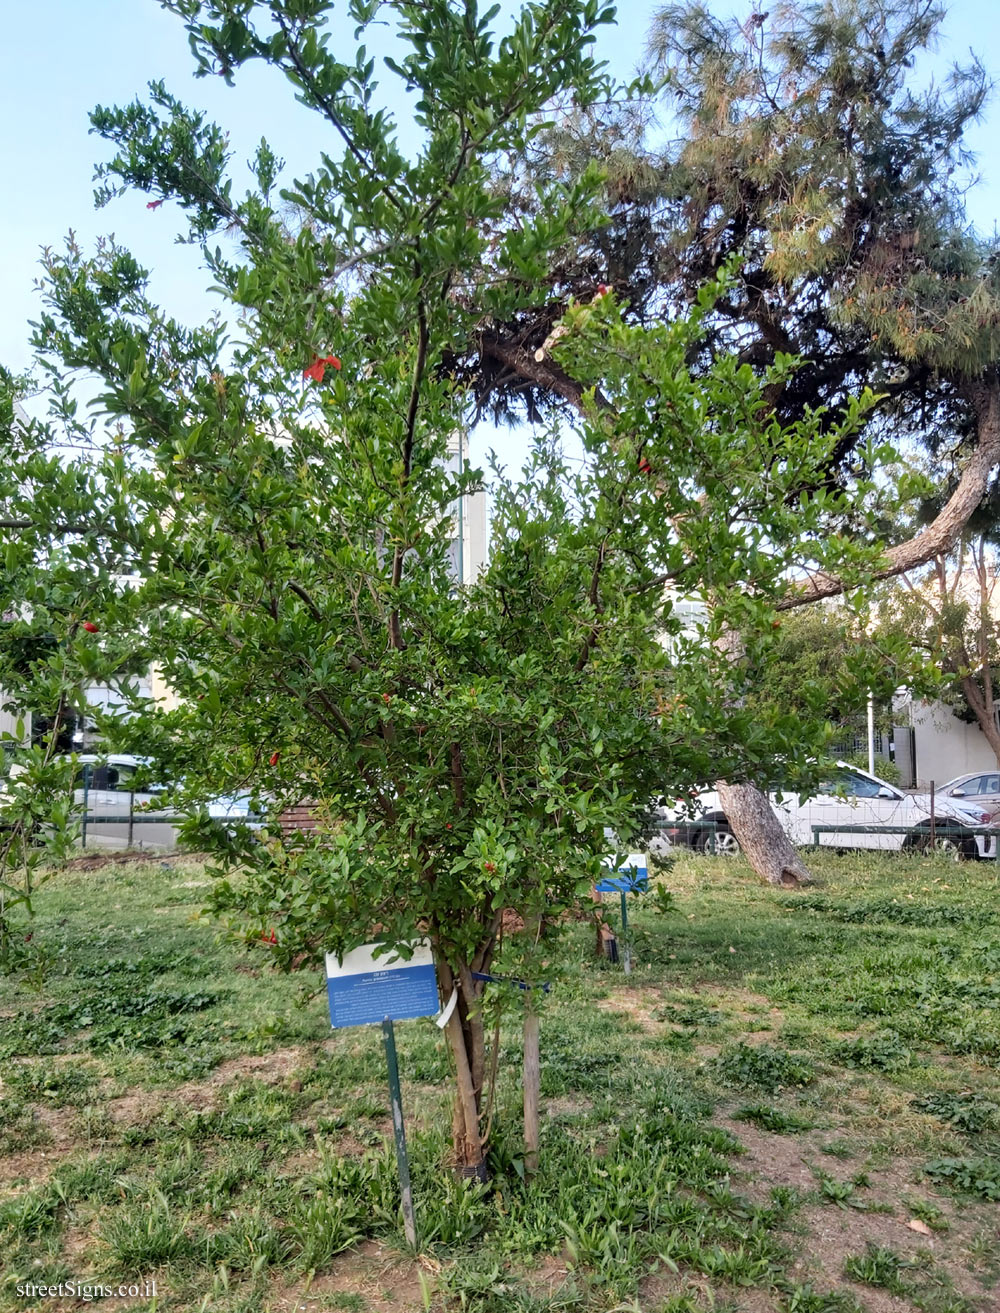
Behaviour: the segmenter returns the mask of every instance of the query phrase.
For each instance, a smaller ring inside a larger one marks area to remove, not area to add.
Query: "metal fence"
[[[828,823],[820,816],[808,818],[809,842],[797,844],[803,848],[909,855],[935,852],[955,858],[1000,860],[1000,826],[963,826],[949,819],[928,817],[925,824],[891,825],[867,825],[842,822]],[[662,822],[647,830],[643,838],[655,856],[658,851],[693,852],[708,855],[735,855],[740,848],[726,822],[699,820]]]

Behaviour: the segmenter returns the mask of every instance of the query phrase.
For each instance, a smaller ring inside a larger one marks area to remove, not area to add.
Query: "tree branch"
[[[871,573],[871,579],[893,578],[949,552],[961,536],[962,531],[988,490],[990,477],[1000,464],[1000,381],[994,378],[965,386],[977,415],[979,440],[951,496],[933,522],[913,538],[891,548],[885,553],[884,564]],[[788,610],[843,593],[849,587],[841,577],[820,573],[807,584],[794,586],[777,605],[777,610]]]
[[[425,308],[422,299],[418,303],[418,347],[407,413],[403,455],[403,484],[404,490],[410,477],[416,424],[422,383],[428,354],[429,334]],[[405,647],[401,632],[398,605],[393,605],[389,619],[390,645],[398,651]],[[405,543],[397,542],[394,549],[391,582],[393,593],[398,590],[401,580]]]
[[[497,334],[483,332],[480,336],[480,350],[482,355],[491,356],[529,382],[547,390],[567,401],[579,411],[584,414],[584,389],[558,366],[550,357],[538,362],[532,352],[520,344],[504,339]],[[595,389],[595,402],[599,409],[612,410],[611,404],[599,389]]]
[[[314,620],[318,622],[322,622],[322,616],[316,604],[303,586],[294,581],[287,581],[286,586],[289,590],[296,594],[305,604],[309,610]]]
[[[396,210],[402,214],[404,208],[402,203],[358,146],[353,137],[346,127],[332,99],[319,90],[312,72],[304,62],[292,31],[280,13],[272,11],[277,23],[287,40],[289,57],[302,86],[313,98],[316,104],[341,137],[350,153],[371,179],[382,183],[381,190]]]

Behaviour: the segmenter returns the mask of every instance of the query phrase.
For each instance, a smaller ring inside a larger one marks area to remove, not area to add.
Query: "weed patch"
[[[1000,1158],[949,1158],[945,1157],[925,1163],[924,1172],[928,1177],[957,1191],[992,1201],[1000,1201]]]
[[[881,1071],[896,1071],[912,1065],[915,1060],[914,1054],[895,1031],[888,1030],[874,1035],[862,1037],[835,1045],[831,1054],[835,1061],[844,1066]]]
[[[723,1050],[712,1064],[714,1074],[721,1083],[739,1088],[751,1088],[774,1094],[787,1087],[804,1087],[816,1079],[815,1067],[805,1054],[792,1052],[773,1045],[750,1046],[744,1043],[739,1043]]]
[[[83,1032],[87,1032],[84,1044],[92,1052],[183,1044],[194,1032],[203,1035],[210,1033],[206,1026],[192,1021],[193,1015],[215,1007],[223,997],[219,992],[138,991],[126,983],[120,983],[118,988],[95,990],[78,1002],[52,1005],[12,1025],[0,1043],[0,1057],[52,1054],[62,1051]]]
[[[749,1122],[769,1132],[781,1134],[791,1134],[810,1130],[814,1128],[815,1122],[800,1116],[766,1104],[743,1105],[733,1114],[736,1119]]]
[[[955,1129],[967,1135],[979,1134],[985,1131],[1000,1129],[1000,1105],[978,1094],[967,1091],[957,1093],[938,1091],[913,1099],[912,1106],[916,1109],[930,1114],[946,1122]]]
[[[48,1143],[51,1139],[51,1135],[33,1107],[17,1096],[0,1098],[0,1124],[3,1128],[3,1147],[10,1152],[16,1152]]]

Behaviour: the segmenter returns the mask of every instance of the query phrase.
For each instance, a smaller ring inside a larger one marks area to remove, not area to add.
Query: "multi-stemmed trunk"
[[[485,1176],[485,1147],[481,1123],[482,1101],[486,1064],[486,1042],[481,1006],[482,985],[474,980],[471,967],[465,964],[456,967],[439,959],[438,968],[445,1007],[453,990],[457,991],[457,1001],[445,1028],[456,1084],[452,1126],[455,1167],[461,1174],[481,1178]]]
[[[444,1008],[448,1007],[453,991],[457,1000],[444,1028],[455,1078],[455,1096],[452,1126],[454,1166],[463,1175],[485,1181],[488,1173],[486,1158],[490,1113],[484,1113],[484,1091],[489,1079],[488,1109],[496,1096],[497,1060],[493,1053],[490,1075],[487,1079],[487,1046],[482,1007],[483,982],[474,975],[488,973],[496,944],[495,936],[481,945],[471,964],[455,964],[438,957],[437,964]],[[525,993],[523,1076],[525,1166],[529,1174],[537,1170],[539,1149],[539,1104],[540,1082],[539,1017],[536,1001],[529,986]]]

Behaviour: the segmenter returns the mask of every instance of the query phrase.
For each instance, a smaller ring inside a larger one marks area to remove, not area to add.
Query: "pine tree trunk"
[[[987,699],[980,682],[971,674],[961,679],[960,684],[967,704],[975,716],[979,727],[995,755],[1000,766],[1000,733],[993,713],[992,698]],[[992,668],[988,668],[981,680],[992,679]]]
[[[754,872],[774,885],[796,885],[811,882],[811,875],[801,856],[782,828],[766,796],[752,784],[733,785],[720,780],[716,785],[727,821]]]
[[[754,872],[771,884],[793,886],[811,882],[811,875],[802,858],[782,828],[766,796],[752,784],[732,784],[717,780],[716,787],[729,826]],[[718,644],[734,661],[745,656],[742,636],[736,631],[726,629]]]

